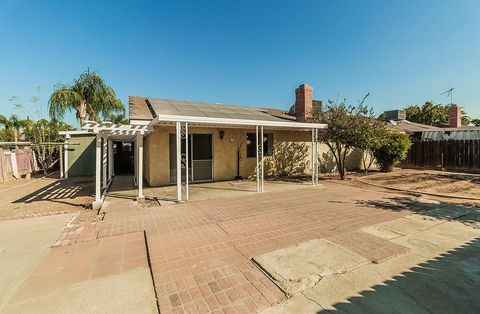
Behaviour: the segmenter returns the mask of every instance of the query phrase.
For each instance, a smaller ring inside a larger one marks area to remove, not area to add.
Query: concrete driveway
[[[49,253],[51,246],[57,238],[73,215],[69,214],[57,215],[26,219],[4,221],[0,221],[0,309],[2,309],[33,270],[38,263]]]

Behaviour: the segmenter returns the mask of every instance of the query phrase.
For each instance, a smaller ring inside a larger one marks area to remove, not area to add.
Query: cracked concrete
[[[367,259],[352,252],[336,244],[324,239],[316,239],[293,246],[277,250],[258,257],[254,257],[254,261],[272,277],[277,284],[283,288],[283,290],[290,294],[296,294],[314,286],[320,282],[323,278],[339,274],[345,273],[368,263]]]
[[[453,313],[480,313],[480,303],[476,292],[480,290],[480,230],[476,226],[475,221],[462,221],[462,217],[471,213],[470,209],[457,206],[436,208],[429,212],[423,212],[424,215],[416,214],[361,229],[363,231],[409,248],[405,254],[389,259],[378,264],[364,263],[345,272],[332,272],[310,287],[304,287],[303,291],[299,291],[286,301],[263,312],[268,314],[275,313],[313,313],[334,311],[349,313]],[[269,258],[276,263],[275,273],[287,276],[293,273],[296,264],[298,274],[305,274],[304,266],[309,264],[309,260],[315,259],[314,252],[303,251],[304,262],[299,258],[293,263],[281,263],[281,255],[278,251]],[[287,264],[287,270],[280,269]],[[304,243],[296,247],[308,246]]]

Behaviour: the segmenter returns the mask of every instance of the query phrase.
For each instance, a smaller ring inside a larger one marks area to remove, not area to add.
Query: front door
[[[212,141],[212,134],[189,134],[189,181],[192,182],[198,182],[213,181],[213,164]],[[176,183],[176,135],[171,133],[169,137],[170,157],[170,183]],[[182,153],[185,153],[185,140],[182,140]]]

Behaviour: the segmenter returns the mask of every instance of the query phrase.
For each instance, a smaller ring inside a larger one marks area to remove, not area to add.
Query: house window
[[[271,133],[265,133],[264,136],[263,146],[263,150],[264,156],[271,156],[273,152],[273,134]],[[250,144],[247,145],[247,157],[249,158],[256,157],[256,134],[254,133],[247,133],[247,139]]]

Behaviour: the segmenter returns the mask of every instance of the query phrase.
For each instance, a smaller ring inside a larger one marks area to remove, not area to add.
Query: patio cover
[[[256,166],[257,192],[264,192],[263,143],[258,140],[263,139],[264,128],[275,129],[291,129],[309,131],[312,135],[312,185],[318,185],[318,130],[326,127],[326,124],[298,122],[288,113],[274,109],[184,101],[138,97],[129,97],[130,109],[129,113],[130,125],[117,125],[110,122],[104,122],[98,123],[89,121],[82,126],[83,130],[96,134],[97,138],[96,198],[97,206],[101,206],[100,191],[100,159],[102,138],[106,139],[129,140],[135,139],[136,143],[135,158],[135,176],[138,187],[138,200],[144,199],[143,192],[143,136],[153,131],[154,126],[159,124],[176,125],[176,144],[178,148],[181,144],[182,140],[186,140],[186,151],[177,150],[177,173],[181,174],[184,170],[185,176],[177,175],[177,201],[188,201],[189,186],[188,169],[188,126],[209,127],[256,128]],[[109,160],[113,161],[110,144],[106,145],[104,140],[104,152],[103,161],[104,173],[107,173],[106,166],[107,154]],[[104,186],[106,186],[106,176],[104,175]],[[111,171],[109,171],[109,180],[111,177]]]

